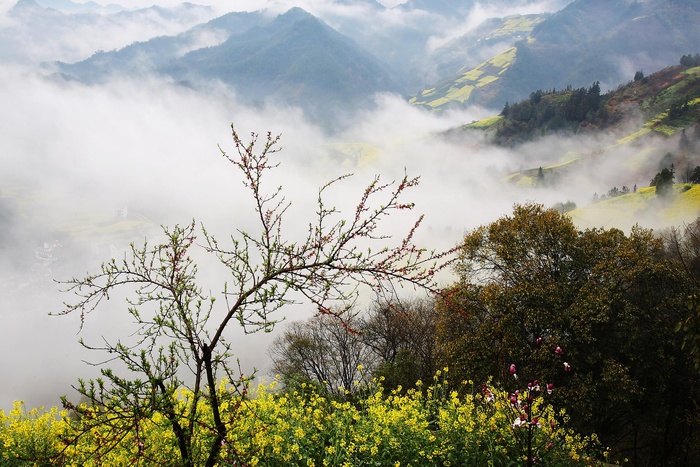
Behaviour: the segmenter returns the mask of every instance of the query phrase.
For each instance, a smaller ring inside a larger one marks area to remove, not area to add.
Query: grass
[[[517,48],[511,47],[501,53],[473,68],[462,73],[457,79],[443,83],[436,87],[424,90],[417,96],[410,99],[409,103],[416,105],[422,105],[434,109],[439,109],[453,102],[463,103],[469,100],[475,88],[483,88],[493,83],[499,79],[499,75],[508,69],[515,59]]]
[[[700,185],[688,184],[675,184],[673,196],[667,200],[660,199],[656,194],[656,187],[647,187],[638,189],[636,193],[631,193],[602,201],[573,210],[568,214],[579,228],[592,228],[596,227],[628,229],[638,223],[644,227],[677,226],[694,221],[700,212]],[[650,223],[654,225],[643,225]]]
[[[517,47],[510,47],[510,48],[486,62],[491,65],[498,68],[505,68],[510,66],[514,62],[516,55],[517,51]]]
[[[431,103],[431,106],[436,107],[443,104],[451,101],[455,101],[464,102],[469,99],[470,95],[474,88],[474,86],[470,85],[466,85],[461,87],[455,87],[451,88],[445,97],[439,99],[433,103]],[[438,101],[440,102],[438,105]]]
[[[478,81],[476,87],[482,87],[491,83],[497,80],[499,78],[496,76],[487,76]]]
[[[480,129],[487,129],[492,127],[496,125],[501,121],[502,121],[504,117],[500,115],[496,115],[491,117],[474,122],[467,125],[465,125],[469,128]]]

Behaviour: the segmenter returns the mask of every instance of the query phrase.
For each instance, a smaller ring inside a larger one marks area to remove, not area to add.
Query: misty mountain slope
[[[320,103],[324,101],[349,102],[354,99],[360,100],[373,92],[389,90],[396,91],[391,78],[378,61],[357,46],[348,38],[336,32],[316,18],[298,8],[281,15],[268,25],[254,29],[243,35],[232,37],[223,44],[189,53],[165,71],[179,78],[187,77],[194,74],[207,78],[214,78],[232,84],[258,98],[274,97],[296,104],[301,99]]]
[[[670,197],[666,199],[661,199],[657,196],[655,187],[640,188],[636,192],[610,198],[575,209],[566,213],[580,229],[597,228],[608,228],[615,227],[627,230],[651,219],[655,220],[654,224],[669,226],[680,226],[694,222],[698,217],[700,210],[700,185],[694,184],[676,184]]]
[[[409,0],[395,7],[405,11],[421,10],[445,16],[456,16],[465,15],[471,10],[479,6],[479,3],[485,3],[477,0]],[[505,9],[514,7],[541,3],[539,0],[493,0],[487,3],[487,6]],[[558,0],[548,2],[554,9],[560,9],[572,1],[570,0]]]
[[[529,99],[506,106],[500,114],[480,122],[465,125],[454,131],[487,131],[495,144],[514,145],[526,143],[550,134],[563,133],[591,134],[600,131],[615,132],[621,144],[632,143],[646,135],[672,136],[681,130],[700,122],[700,67],[675,65],[618,86],[616,90],[603,94],[595,84],[587,87],[557,91],[533,91]]]
[[[437,76],[448,77],[460,72],[460,77],[456,79],[447,79],[411,98],[410,103],[432,109],[441,109],[459,106],[469,101],[473,90],[495,82],[513,63],[517,49],[511,45],[529,36],[536,25],[545,20],[549,14],[539,15],[520,15],[488,19],[466,34],[440,47],[424,60],[423,67],[427,66],[435,69]],[[481,62],[474,63],[477,58]]]
[[[422,63],[415,67],[416,69],[425,68],[433,69],[437,76],[447,80],[445,84],[451,83],[451,79],[455,73],[465,73],[478,66],[490,60],[504,51],[509,49],[518,41],[528,37],[535,26],[545,20],[550,15],[546,14],[532,14],[530,15],[514,15],[501,18],[489,18],[467,33],[444,44],[422,59]]]
[[[100,51],[83,61],[71,64],[58,62],[57,65],[62,73],[88,83],[99,83],[117,76],[131,76],[152,73],[180,58],[189,51],[222,42],[233,35],[242,34],[257,26],[269,22],[261,13],[233,12],[217,18],[175,36],[161,36],[142,42],[137,42],[121,49],[108,52]]]
[[[502,179],[505,184],[537,190],[558,190],[571,181],[594,173],[608,184],[602,191],[600,183],[588,193],[588,201],[573,212],[578,225],[585,227],[599,226],[628,228],[643,219],[656,225],[678,225],[695,219],[700,211],[700,124],[700,65],[700,56],[688,57],[682,61],[691,64],[668,67],[648,76],[638,75],[635,80],[619,86],[616,90],[602,94],[598,85],[554,92],[534,91],[528,99],[505,107],[500,114],[450,131],[450,136],[470,140],[475,132],[487,132],[488,141],[507,146],[515,146],[527,164],[526,154],[539,154],[538,164],[509,174]],[[645,189],[662,169],[672,170],[677,183],[671,196],[659,198],[653,188]]]
[[[214,14],[212,7],[195,5],[186,3],[169,8],[153,7],[131,10],[96,10],[90,8],[66,11],[42,6],[33,0],[19,0],[7,13],[0,27],[0,62],[38,66],[43,62],[65,61],[70,62],[79,61],[91,56],[98,50],[110,50],[122,48],[136,41],[144,41],[161,35],[176,35],[212,18]]]
[[[364,6],[368,6],[371,8],[378,10],[384,10],[386,7],[377,1],[375,0],[335,0],[335,4],[346,6],[356,6],[360,5]]]
[[[451,15],[462,14],[473,8],[476,1],[474,0],[408,0],[408,1],[397,6],[396,8],[409,11],[418,9],[441,14],[442,15]]]
[[[473,69],[463,72],[459,78],[453,81],[447,81],[440,83],[434,87],[423,91],[417,96],[410,99],[410,103],[434,110],[445,110],[449,108],[459,107],[471,101],[473,92],[488,86],[489,91],[493,89],[490,85],[499,79],[499,76],[506,72],[513,63],[517,51],[516,47],[510,47],[491,59],[480,64]]]
[[[342,112],[351,112],[370,103],[373,94],[384,91],[397,92],[402,91],[382,63],[347,37],[335,31],[320,20],[301,9],[295,8],[267,22],[260,13],[233,13],[209,23],[210,29],[223,24],[230,36],[221,44],[200,48],[178,57],[175,52],[191,39],[192,33],[184,34],[174,38],[158,38],[113,52],[96,54],[86,61],[71,65],[61,63],[61,70],[69,75],[88,82],[98,81],[116,74],[132,74],[154,70],[175,80],[195,86],[202,81],[217,80],[233,86],[243,101],[250,103],[269,101],[302,107],[311,117],[322,120],[332,119]]]
[[[112,3],[108,5],[102,5],[93,1],[89,1],[82,3],[74,2],[70,0],[39,0],[39,4],[44,7],[67,12],[117,12],[125,9],[119,5]]]
[[[478,87],[472,80],[466,79],[468,71],[439,86],[444,91],[471,86],[475,88],[467,100],[461,102],[451,99],[447,92],[435,93],[428,99],[416,95],[416,104],[439,110],[457,105],[476,104],[500,108],[507,102],[513,102],[524,98],[534,89],[546,89],[585,86],[596,80],[608,87],[631,77],[635,70],[659,69],[673,63],[683,54],[695,51],[700,43],[700,2],[669,0],[653,0],[646,2],[637,2],[597,0],[577,0],[534,27],[529,38],[515,43],[516,53],[508,69],[494,75],[489,83]]]

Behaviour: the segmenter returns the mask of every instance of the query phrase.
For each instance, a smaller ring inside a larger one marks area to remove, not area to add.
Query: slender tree
[[[354,211],[347,216],[324,202],[327,191],[339,187],[350,175],[338,177],[319,189],[315,216],[308,224],[308,233],[302,242],[294,243],[285,236],[283,221],[290,205],[279,187],[267,190],[266,174],[278,166],[271,157],[279,151],[279,138],[268,134],[261,143],[255,132],[246,144],[231,126],[235,154],[221,153],[242,178],[257,219],[257,231],[236,231],[225,245],[196,223],[164,229],[165,240],[159,244],[132,245],[130,258],[106,262],[98,273],[64,282],[65,289],[77,296],[60,314],[80,316],[81,323],[117,290],[128,293],[128,312],[136,326],[136,333],[113,342],[106,339],[98,347],[80,340],[86,348],[107,353],[99,379],[79,383],[76,389],[89,404],[76,405],[64,398],[64,406],[76,412],[79,429],[66,439],[69,444],[94,427],[108,428],[113,436],[90,454],[99,457],[129,435],[138,440],[145,422],[158,413],[170,424],[183,466],[216,465],[223,459],[222,447],[230,445],[229,425],[223,416],[222,404],[233,405],[236,387],[244,395],[247,381],[233,364],[231,346],[226,337],[232,325],[241,326],[247,333],[270,329],[281,319],[278,312],[287,305],[307,299],[323,314],[342,317],[366,286],[380,294],[390,293],[397,284],[434,290],[434,274],[450,261],[451,251],[438,253],[417,247],[412,240],[422,220],[422,215],[407,230],[406,236],[395,244],[383,226],[388,215],[414,208],[414,204],[404,200],[406,191],[417,186],[420,179],[405,177],[397,183],[385,183],[377,175],[360,195]],[[204,290],[195,252],[216,257],[230,278],[222,287],[222,300]],[[208,450],[194,444],[195,435],[207,441]],[[138,443],[138,456],[147,457],[148,446]],[[110,362],[123,364],[124,374],[108,367]],[[225,391],[219,386],[224,377],[231,383]],[[244,453],[226,453],[227,457],[243,459]],[[177,396],[184,387],[188,396]]]

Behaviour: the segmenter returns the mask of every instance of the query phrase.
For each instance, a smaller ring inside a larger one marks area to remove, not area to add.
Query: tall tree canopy
[[[516,205],[513,213],[467,234],[463,242],[457,268],[461,280],[446,291],[439,305],[438,348],[442,360],[462,378],[485,382],[492,376],[506,385],[511,384],[510,365],[517,365],[519,375],[527,381],[537,379],[555,384],[558,403],[566,408],[575,427],[584,432],[595,432],[621,456],[639,456],[669,460],[679,451],[689,427],[687,416],[697,417],[691,401],[691,379],[695,374],[674,327],[688,312],[684,302],[689,284],[676,270],[676,263],[664,255],[663,243],[648,230],[635,227],[628,236],[618,229],[578,231],[568,217],[538,204]]]

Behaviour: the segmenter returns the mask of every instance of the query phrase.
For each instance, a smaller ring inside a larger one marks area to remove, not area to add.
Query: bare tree
[[[360,195],[353,212],[345,218],[339,210],[324,203],[324,194],[340,185],[349,175],[339,177],[319,188],[316,214],[308,224],[308,233],[303,241],[295,244],[284,235],[283,220],[290,205],[279,187],[267,191],[265,174],[279,166],[270,159],[279,149],[279,138],[268,133],[262,144],[255,133],[246,144],[231,126],[236,154],[221,153],[241,177],[251,197],[257,220],[257,232],[237,230],[224,245],[197,223],[165,229],[166,240],[161,244],[132,246],[130,258],[106,262],[98,273],[64,282],[66,290],[76,294],[77,301],[66,304],[62,314],[78,314],[82,322],[116,290],[128,292],[128,311],[137,326],[136,339],[106,340],[99,347],[84,343],[87,348],[107,353],[101,370],[102,378],[78,384],[77,391],[94,405],[103,409],[101,417],[90,416],[87,406],[75,406],[64,398],[65,407],[75,410],[87,431],[92,423],[110,427],[115,444],[128,433],[139,435],[143,421],[158,412],[167,418],[175,436],[183,466],[219,464],[223,445],[231,438],[220,404],[234,392],[216,390],[222,377],[245,384],[232,364],[231,346],[224,336],[233,322],[248,332],[271,329],[280,319],[275,312],[304,298],[316,306],[320,314],[340,316],[351,307],[365,285],[378,293],[391,292],[397,283],[434,290],[434,274],[448,263],[452,251],[438,253],[414,246],[413,238],[423,216],[413,222],[402,239],[390,246],[391,236],[381,228],[389,214],[414,208],[412,203],[403,200],[406,191],[418,185],[419,179],[405,176],[397,183],[384,183],[377,175]],[[194,250],[214,255],[226,269],[230,279],[223,284],[223,302],[203,289]],[[205,430],[210,446],[203,459],[195,459],[193,440],[196,430]],[[110,362],[122,362],[128,370],[123,377],[105,366]],[[179,402],[175,395],[180,388],[188,388],[191,396]],[[97,450],[109,450],[115,445],[107,443]]]
[[[376,302],[366,317],[362,327],[364,344],[371,349],[378,363],[374,373],[385,378],[385,387],[392,388],[400,385],[405,388],[410,387],[417,381],[431,378],[436,370],[435,355],[437,314],[435,308],[434,300],[417,298]]]
[[[273,361],[273,371],[281,376],[282,380],[288,388],[299,382],[309,382],[320,385],[323,389],[336,398],[343,398],[348,394],[352,395],[362,388],[365,376],[369,375],[373,366],[373,356],[369,348],[364,344],[362,336],[358,330],[359,320],[353,313],[342,321],[331,315],[317,315],[307,320],[290,323],[282,335],[273,342],[269,352]],[[367,370],[360,371],[360,365]]]

